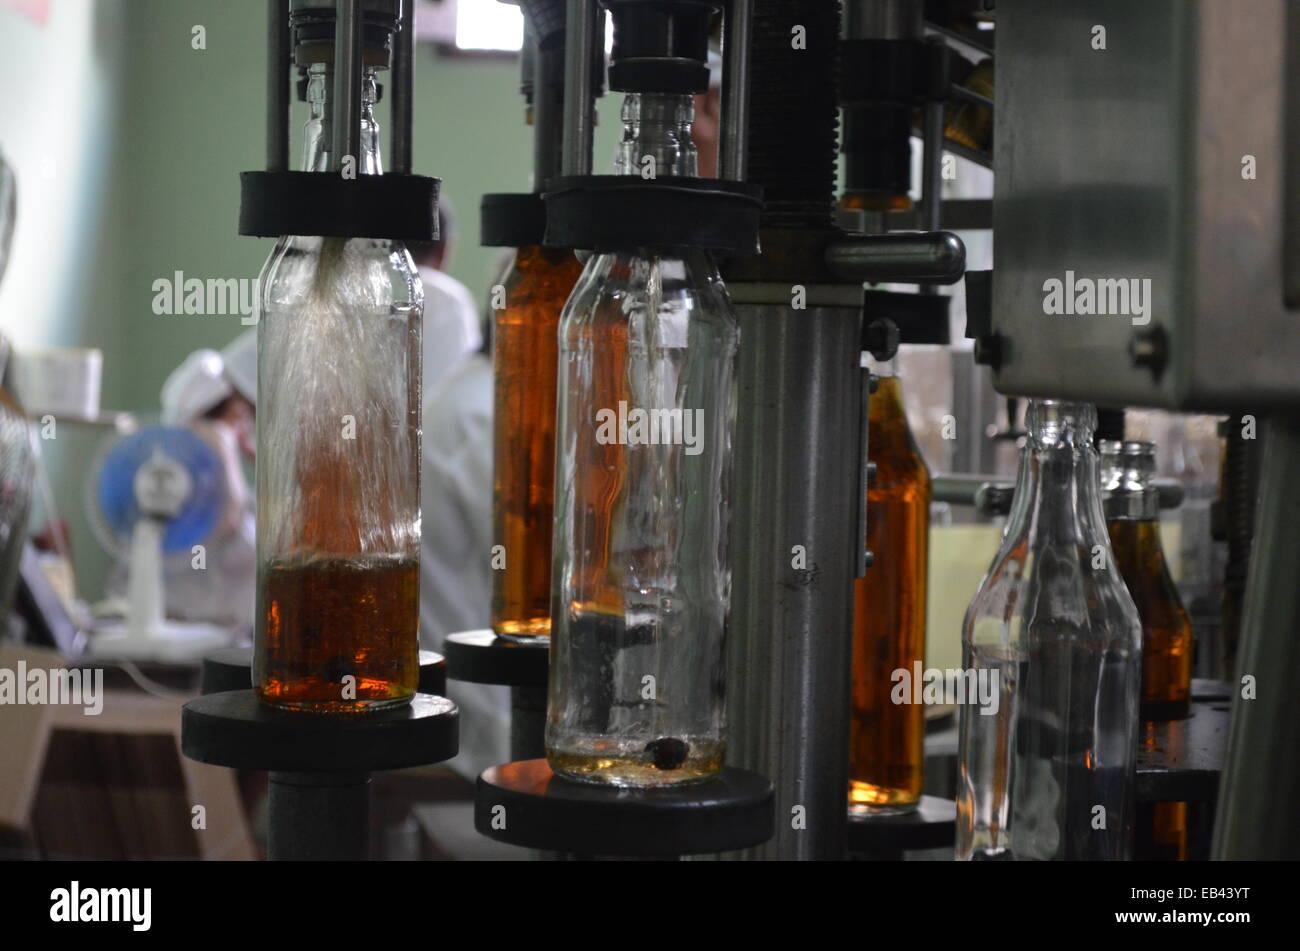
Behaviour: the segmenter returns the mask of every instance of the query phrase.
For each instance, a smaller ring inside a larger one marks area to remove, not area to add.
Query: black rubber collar
[[[480,245],[487,247],[506,247],[519,248],[542,244],[546,225],[546,209],[541,195],[534,193],[494,193],[483,195],[480,207]]]
[[[546,245],[603,252],[643,248],[660,249],[693,247],[739,255],[757,254],[762,191],[757,185],[723,180],[669,177],[646,180],[632,175],[557,177],[547,182],[543,197],[546,203]]]
[[[239,231],[240,235],[271,237],[294,235],[427,241],[438,239],[437,205],[440,180],[416,175],[360,175],[351,180],[331,172],[276,172],[254,171],[241,173],[241,198]]]

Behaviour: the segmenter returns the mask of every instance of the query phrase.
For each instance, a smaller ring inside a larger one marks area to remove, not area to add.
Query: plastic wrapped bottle
[[[418,683],[420,405],[422,288],[409,254],[399,241],[286,235],[280,239],[262,271],[259,322],[257,513],[258,585],[254,684],[262,700],[278,707],[315,712],[352,713],[410,702]],[[310,66],[304,171],[330,171],[330,74],[324,62]],[[360,174],[381,174],[373,70],[368,68],[363,88]]]
[[[556,498],[550,677],[546,748],[551,768],[569,779],[640,787],[703,780],[723,766],[723,648],[731,593],[727,545],[738,328],[726,292],[711,257],[702,250],[642,251],[597,254],[589,260],[561,318],[556,466]],[[657,176],[696,175],[690,96],[630,93],[623,104],[624,135],[616,167],[622,174],[639,174],[652,162]]]
[[[1134,819],[1135,767],[1141,668],[1141,626],[1135,605],[1114,562],[1101,504],[1097,454],[1093,446],[1095,411],[1087,404],[1034,399],[1027,412],[1027,433],[1011,515],[998,553],[966,614],[963,635],[964,665],[993,686],[997,709],[967,701],[961,709],[956,854],[961,859],[1126,859],[1131,855]]]

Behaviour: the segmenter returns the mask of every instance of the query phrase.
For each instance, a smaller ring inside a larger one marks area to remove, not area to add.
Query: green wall
[[[21,206],[14,258],[0,294],[0,327],[20,346],[92,346],[104,349],[104,407],[156,413],[161,382],[189,352],[202,346],[221,347],[243,330],[238,316],[162,316],[152,313],[153,282],[179,271],[197,278],[255,278],[273,242],[236,235],[240,171],[264,166],[265,2],[254,0],[52,0],[50,20],[41,28],[0,7],[0,145],[18,170]],[[449,270],[482,299],[500,251],[477,247],[479,197],[485,192],[528,190],[533,148],[518,87],[518,59],[510,56],[448,56],[422,45],[417,52],[415,171],[438,176],[457,211],[459,235]],[[60,514],[71,522],[82,596],[99,597],[107,562],[82,519],[83,481],[102,433],[62,427],[56,444],[45,447]],[[617,102],[606,99],[596,147],[596,167],[609,164],[617,136]],[[60,170],[59,183],[26,187],[49,166]],[[206,49],[193,49],[194,27],[204,27]],[[296,123],[292,159],[297,162],[299,129]]]

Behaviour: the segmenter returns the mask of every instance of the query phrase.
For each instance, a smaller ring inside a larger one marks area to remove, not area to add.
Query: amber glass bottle
[[[1165,562],[1160,538],[1158,494],[1153,484],[1155,447],[1153,443],[1107,441],[1101,445],[1107,521],[1116,563],[1137,606],[1143,627],[1142,685],[1141,692],[1142,744],[1155,743],[1158,722],[1188,717],[1190,706],[1193,635],[1191,623]],[[1180,860],[1187,859],[1187,803],[1181,802],[1139,804],[1135,848],[1138,859]]]
[[[976,150],[988,150],[991,146],[993,126],[993,114],[991,109],[984,105],[969,101],[963,101],[950,107],[944,131],[946,138]],[[993,60],[989,58],[977,65],[960,85],[990,100],[994,99],[994,77]]]
[[[496,310],[494,350],[495,372],[494,451],[494,544],[504,546],[504,566],[493,572],[492,626],[497,635],[522,638],[546,637],[550,632],[551,559],[558,344],[557,331],[560,314],[583,267],[571,250],[531,246],[519,248],[504,284],[504,306]]]
[[[853,813],[861,815],[902,813],[915,809],[922,795],[924,711],[922,704],[892,702],[895,670],[905,670],[912,679],[916,663],[924,661],[930,474],[906,420],[900,384],[891,361],[874,366],[880,384],[869,402],[869,458],[876,466],[875,477],[867,492],[868,545],[875,561],[855,586],[849,803]]]
[[[1189,712],[1193,630],[1165,561],[1160,538],[1158,494],[1153,484],[1155,444],[1131,441],[1120,444],[1110,440],[1102,445],[1106,519],[1117,563],[1141,615],[1144,633],[1141,715],[1144,720],[1158,721],[1185,718]]]

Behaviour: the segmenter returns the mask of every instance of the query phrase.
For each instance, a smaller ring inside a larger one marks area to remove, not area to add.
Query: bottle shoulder
[[[634,340],[644,328],[653,327],[659,346],[685,346],[685,333],[708,335],[715,344],[735,348],[739,339],[739,325],[722,280],[707,253],[695,251],[678,256],[629,252],[598,254],[589,259],[565,307],[560,332],[573,344],[593,333],[625,333]]]
[[[309,306],[313,300],[344,301],[354,310],[375,309],[385,313],[406,312],[423,309],[424,300],[423,284],[408,252],[402,242],[364,238],[324,238],[312,236],[283,236],[277,242],[261,271],[259,300],[263,316]]]
[[[1104,536],[1096,539],[1094,544],[1041,544],[1028,533],[1004,537],[1000,549],[969,606],[964,623],[964,639],[969,643],[1015,644],[1037,635],[1103,642],[1116,649],[1141,652],[1141,623],[1136,605],[1118,570]]]

